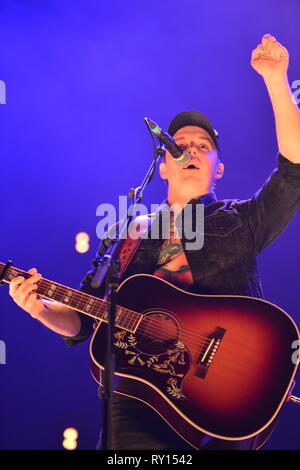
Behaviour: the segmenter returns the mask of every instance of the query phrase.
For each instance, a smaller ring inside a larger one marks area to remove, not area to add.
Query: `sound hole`
[[[138,343],[137,347],[140,351],[150,355],[160,354],[165,352],[176,343],[179,337],[179,325],[171,316],[165,313],[155,312],[146,314],[141,322],[137,331],[138,335]]]

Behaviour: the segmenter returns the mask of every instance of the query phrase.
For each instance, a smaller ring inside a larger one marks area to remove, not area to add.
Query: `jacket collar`
[[[207,206],[216,202],[217,202],[217,198],[215,192],[209,192],[197,198],[194,198],[189,201],[189,204],[203,204]],[[167,199],[165,199],[160,205],[156,211],[156,215],[164,211],[168,211],[170,206],[169,205],[167,201]]]
[[[210,192],[198,197],[200,198],[193,199],[189,202],[193,202],[203,204],[206,206],[211,204],[217,202],[217,198],[215,192]]]

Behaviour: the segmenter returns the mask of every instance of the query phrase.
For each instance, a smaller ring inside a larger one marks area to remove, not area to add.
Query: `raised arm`
[[[287,49],[278,42],[274,36],[268,34],[262,37],[261,43],[252,51],[251,64],[254,69],[262,76],[266,85],[274,111],[277,137],[279,152],[290,161],[294,163],[300,163],[300,113],[292,94],[288,81],[287,75],[289,59],[289,55]]]

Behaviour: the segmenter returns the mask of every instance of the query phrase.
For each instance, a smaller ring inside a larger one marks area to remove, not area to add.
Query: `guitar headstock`
[[[13,265],[13,262],[9,260],[6,264],[0,262],[0,286],[4,284],[5,280],[7,282],[9,282],[5,277],[5,275],[10,267]]]

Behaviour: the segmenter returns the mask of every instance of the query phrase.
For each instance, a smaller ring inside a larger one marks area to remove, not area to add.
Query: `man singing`
[[[276,168],[260,189],[251,199],[241,201],[236,199],[218,201],[214,190],[216,184],[224,173],[224,165],[220,157],[218,136],[209,120],[197,111],[187,111],[175,116],[167,129],[178,145],[190,153],[191,159],[186,167],[178,167],[168,150],[160,167],[160,176],[167,181],[167,202],[169,206],[176,204],[182,209],[188,204],[205,204],[205,223],[204,246],[198,250],[187,249],[185,241],[172,230],[167,240],[141,240],[137,250],[122,276],[121,281],[132,274],[143,273],[154,274],[185,290],[195,293],[221,295],[229,294],[263,298],[255,257],[282,233],[297,211],[300,201],[300,113],[293,99],[287,78],[288,52],[273,36],[267,34],[252,52],[251,65],[263,78],[270,97],[274,112],[279,153]],[[113,412],[113,448],[118,450],[143,449],[193,449],[190,445],[182,439],[146,404],[125,396],[115,394]],[[93,319],[58,303],[39,298],[35,291],[41,275],[33,268],[28,271],[31,275],[28,279],[17,277],[10,283],[10,294],[19,306],[46,326],[64,337],[68,345],[74,345],[88,338],[93,331]],[[199,445],[200,449],[252,449],[258,447],[256,437],[241,441],[234,441],[211,438],[203,434],[203,438]],[[83,280],[81,290],[94,295],[103,295],[103,289],[96,294],[90,285],[94,269]],[[105,239],[92,266],[96,267],[106,244]]]

